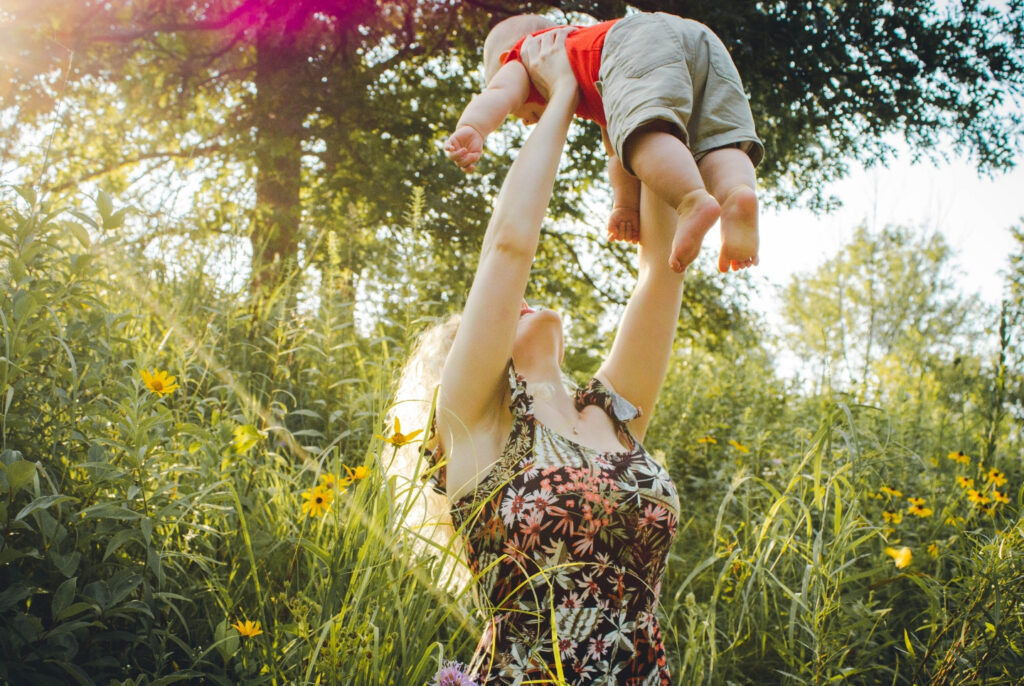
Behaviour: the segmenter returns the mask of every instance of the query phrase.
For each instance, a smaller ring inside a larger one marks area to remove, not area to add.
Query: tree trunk
[[[267,25],[257,38],[256,93],[254,105],[256,181],[256,204],[250,236],[252,248],[251,289],[255,293],[268,293],[282,283],[294,269],[298,246],[301,215],[301,147],[305,114],[301,105],[304,100],[298,92],[301,72],[305,66],[298,51],[286,32]]]

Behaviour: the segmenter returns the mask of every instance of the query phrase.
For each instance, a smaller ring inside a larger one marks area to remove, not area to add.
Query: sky
[[[767,287],[759,288],[753,304],[772,318],[778,307],[774,285],[786,284],[794,273],[809,272],[837,253],[859,224],[866,222],[869,228],[881,228],[889,224],[903,224],[942,232],[954,251],[956,263],[963,272],[962,291],[979,294],[984,301],[995,304],[1001,299],[1004,279],[999,272],[1008,266],[1007,254],[1015,248],[1008,228],[1024,221],[1024,153],[1020,158],[1014,171],[991,178],[980,176],[971,163],[963,159],[937,164],[924,162],[913,166],[907,153],[884,168],[854,167],[846,178],[828,186],[828,190],[843,202],[842,208],[831,214],[818,216],[806,210],[762,210],[760,225],[760,262],[757,281],[767,280]],[[705,252],[719,239],[713,230],[705,244]]]

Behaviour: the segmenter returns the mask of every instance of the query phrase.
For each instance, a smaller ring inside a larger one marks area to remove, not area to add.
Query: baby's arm
[[[613,208],[608,220],[607,233],[609,240],[619,240],[628,241],[635,244],[639,241],[640,222],[639,218],[640,180],[626,172],[609,139],[606,129],[602,127],[602,138],[609,157],[608,167],[609,179],[613,194]]]
[[[482,153],[484,139],[499,126],[509,114],[523,105],[529,94],[530,81],[525,67],[517,60],[512,60],[501,67],[483,92],[473,98],[460,117],[456,130],[444,145],[446,153],[465,172],[472,172]]]

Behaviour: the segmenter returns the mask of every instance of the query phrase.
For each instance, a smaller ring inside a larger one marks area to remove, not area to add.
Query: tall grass
[[[227,684],[424,684],[447,659],[468,660],[485,619],[472,606],[465,588],[446,590],[449,550],[421,547],[419,534],[400,525],[418,492],[383,470],[395,447],[382,440],[393,381],[414,331],[407,322],[381,322],[360,333],[351,303],[326,296],[298,307],[290,294],[255,305],[197,267],[181,275],[150,259],[128,257],[115,229],[122,218],[106,201],[88,213],[52,208],[25,190],[4,197],[0,217],[0,263],[11,278],[0,281],[0,529],[0,679],[13,684],[166,684],[178,681]],[[744,388],[694,382],[683,394],[666,393],[649,441],[663,452],[687,504],[662,591],[662,624],[675,683],[1019,683],[1024,646],[1020,462],[1004,449],[986,464],[971,456],[968,464],[895,440],[890,411],[759,390],[756,412]],[[177,388],[155,393],[141,371],[173,374]],[[1003,495],[1010,503],[972,503],[957,477],[972,479],[978,499]],[[949,437],[951,453],[978,444],[968,432]],[[678,427],[677,417],[712,415],[714,425]],[[887,551],[907,546],[913,556],[901,569]],[[912,515],[910,498],[923,498],[929,515]]]
[[[373,436],[380,431],[403,342],[357,335],[350,303],[325,302],[305,315],[274,301],[255,308],[197,273],[176,281],[144,261],[126,261],[109,216],[72,218],[27,196],[4,207],[3,258],[14,279],[3,287],[3,356],[0,378],[4,391],[0,520],[5,536],[0,556],[1,676],[13,683],[163,683],[201,678],[215,683],[422,683],[435,672],[441,658],[464,654],[475,633],[466,606],[438,589],[439,564],[409,560],[409,533],[397,525],[404,502],[416,494],[386,481],[380,464],[390,446]],[[312,517],[302,510],[303,497],[332,474],[340,483],[361,465],[367,476],[327,491],[333,500],[324,515]],[[162,396],[146,387],[141,371],[169,371],[178,388]],[[261,634],[242,637],[231,625],[242,620],[259,622]]]

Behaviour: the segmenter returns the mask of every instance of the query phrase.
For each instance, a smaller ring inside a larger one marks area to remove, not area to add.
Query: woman
[[[668,245],[651,245],[660,237],[672,237],[672,230],[646,230],[641,237],[639,277],[607,359],[587,386],[570,393],[563,384],[560,366],[563,350],[562,321],[555,311],[530,307],[523,298],[577,95],[577,86],[563,49],[565,32],[551,32],[523,45],[524,61],[536,83],[546,86],[548,107],[506,176],[484,239],[479,265],[460,322],[441,330],[456,331],[442,371],[436,411],[435,481],[449,495],[452,520],[459,529],[479,593],[493,618],[480,642],[470,670],[481,683],[515,684],[563,678],[568,684],[669,684],[669,676],[655,611],[667,554],[678,520],[678,497],[668,474],[640,446],[667,367],[682,295],[682,279],[667,267]],[[641,225],[675,224],[675,212],[644,188]]]

